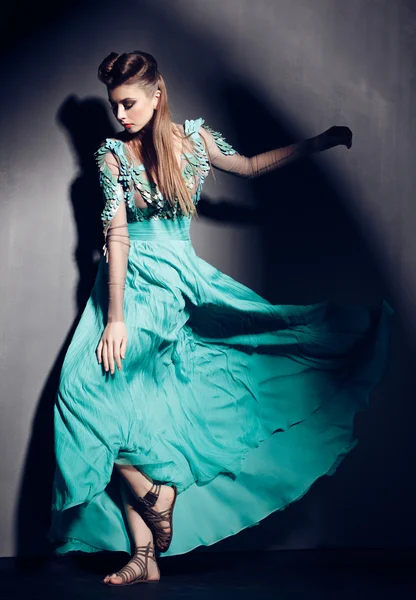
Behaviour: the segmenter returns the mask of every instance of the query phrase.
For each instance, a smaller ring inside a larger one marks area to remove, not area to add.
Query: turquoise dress
[[[130,244],[124,294],[124,316],[129,338],[123,369],[111,375],[97,362],[96,349],[105,326],[108,301],[108,264],[102,255],[95,283],[66,355],[54,408],[56,470],[53,484],[52,521],[48,536],[57,555],[76,550],[87,552],[103,550],[132,552],[131,541],[113,468],[116,461],[133,464],[154,480],[176,484],[179,493],[174,513],[172,543],[165,556],[182,554],[202,545],[211,545],[252,525],[302,497],[320,476],[333,474],[342,459],[356,444],[353,428],[355,414],[367,406],[371,391],[384,375],[388,363],[390,318],[393,311],[385,301],[375,308],[344,307],[329,300],[310,305],[275,305],[197,256],[189,234],[191,220],[163,200],[155,185],[147,180],[143,165],[131,165],[120,140],[108,139],[95,154],[99,167],[110,151],[121,164],[118,179],[102,168],[99,172],[106,202],[101,218],[107,226],[122,202],[126,208]],[[220,156],[239,156],[220,134],[198,119],[185,121],[184,130],[194,145],[194,153],[187,153],[183,175],[197,204],[204,179],[209,171],[208,155],[201,134],[201,126],[211,135]],[[135,206],[133,188],[149,201],[147,210]]]

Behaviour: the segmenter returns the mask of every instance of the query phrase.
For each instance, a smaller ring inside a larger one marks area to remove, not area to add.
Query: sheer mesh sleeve
[[[130,242],[128,230],[126,208],[122,186],[118,181],[119,165],[115,156],[111,151],[103,152],[97,151],[97,162],[100,171],[99,178],[105,201],[105,206],[101,216],[103,221],[105,242],[103,248],[108,266],[108,281],[109,291],[108,322],[124,321],[124,292]]]
[[[221,133],[215,131],[206,125],[201,125],[200,134],[204,141],[208,155],[213,166],[223,171],[229,172],[243,177],[252,178],[259,176],[265,173],[281,167],[293,161],[301,158],[310,154],[316,150],[313,137],[304,141],[268,151],[251,157],[247,157],[238,153],[231,145],[227,143]]]

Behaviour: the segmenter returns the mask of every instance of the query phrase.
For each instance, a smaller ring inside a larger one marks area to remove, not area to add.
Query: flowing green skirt
[[[386,372],[389,350],[391,308],[385,301],[377,308],[345,307],[327,300],[313,305],[274,305],[195,255],[189,235],[189,224],[186,219],[175,222],[157,221],[129,223],[131,241],[123,309],[129,338],[122,370],[111,375],[97,362],[96,349],[106,324],[108,264],[101,258],[95,283],[63,363],[54,412],[56,469],[53,486],[52,523],[48,535],[58,555],[74,550],[89,552],[107,550],[131,552],[131,540],[113,468],[115,462],[132,464],[156,481],[175,483],[179,492],[174,514],[172,543],[165,556],[185,553],[200,545],[210,545],[256,523],[304,495],[319,476],[332,474],[344,456],[356,445],[353,428],[355,414],[367,406],[370,392]]]

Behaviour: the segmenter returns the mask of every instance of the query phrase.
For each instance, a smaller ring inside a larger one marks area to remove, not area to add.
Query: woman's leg
[[[125,480],[121,477],[121,492],[124,506],[133,540],[134,549],[138,546],[145,546],[150,542],[153,549],[153,535],[141,517],[133,507],[134,503],[134,496]],[[129,581],[138,576],[143,572],[141,563],[143,556],[136,561],[133,554],[132,558],[123,569],[125,570],[125,578],[120,577],[115,574],[107,575],[103,580],[104,583],[111,583],[118,584]],[[147,579],[159,580],[159,571],[156,562],[150,558],[147,561],[147,568],[148,570]]]
[[[134,465],[121,465],[116,463],[115,465],[122,476],[127,483],[134,494],[139,497],[143,497],[150,489],[152,485],[152,480],[139,471]],[[162,485],[160,491],[158,499],[153,508],[157,511],[160,512],[170,508],[174,498],[174,491],[172,487],[167,485]],[[161,525],[167,533],[170,531],[169,521],[162,521]]]
[[[126,464],[126,465],[115,463],[115,466],[119,472],[123,477],[128,484],[135,495],[142,497],[149,491],[152,485],[152,480],[146,476],[133,465]]]

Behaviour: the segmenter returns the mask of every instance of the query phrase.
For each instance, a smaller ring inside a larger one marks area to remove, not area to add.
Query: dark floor
[[[220,600],[224,599],[255,600],[262,598],[275,598],[281,600],[298,598],[343,600],[380,599],[396,600],[409,599],[416,600],[416,550],[327,550],[216,553],[212,552],[194,552],[187,555],[159,559],[162,579],[156,585],[141,584],[119,589],[105,586],[99,582],[104,575],[117,569],[127,562],[128,556],[122,553],[88,555],[84,554],[44,559],[20,559],[6,558],[0,559],[1,584],[0,589],[0,599],[15,600],[26,598],[32,600],[78,600],[115,597],[153,599],[165,598],[187,600],[214,598]]]

